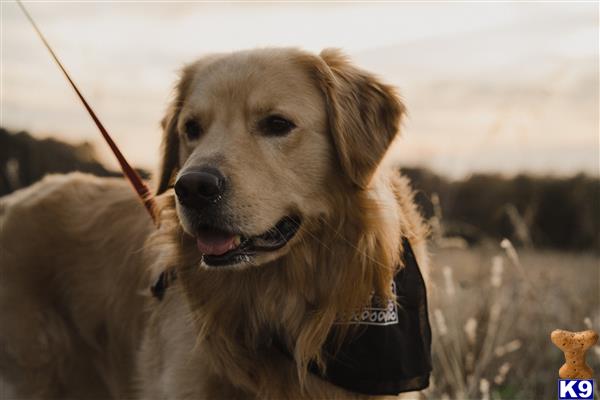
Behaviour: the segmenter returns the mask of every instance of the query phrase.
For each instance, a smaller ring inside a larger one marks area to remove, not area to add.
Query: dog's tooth
[[[239,246],[241,242],[241,237],[240,235],[236,235],[234,238],[234,239],[233,243],[235,247]]]

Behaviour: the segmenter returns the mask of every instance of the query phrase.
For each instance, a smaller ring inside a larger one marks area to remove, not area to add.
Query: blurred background
[[[600,332],[600,175],[599,92],[599,3],[288,3],[32,2],[26,5],[46,36],[127,157],[148,177],[157,165],[160,134],[159,124],[181,65],[204,54],[267,46],[298,46],[316,52],[327,47],[342,47],[356,63],[397,87],[409,110],[402,137],[391,153],[417,189],[417,201],[432,228],[430,308],[434,337],[434,380],[427,394],[432,398],[556,398],[556,378],[563,354],[548,341],[552,329],[584,330],[591,327]],[[107,176],[120,174],[98,132],[15,3],[2,1],[0,65],[0,196],[29,185],[47,173],[79,170]],[[588,361],[600,374],[600,346],[589,353]]]

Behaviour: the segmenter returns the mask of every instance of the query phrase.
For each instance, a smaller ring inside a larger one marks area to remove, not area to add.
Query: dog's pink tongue
[[[235,235],[225,234],[227,233],[211,232],[200,232],[197,236],[196,240],[199,251],[206,255],[221,255],[236,247],[235,244]]]

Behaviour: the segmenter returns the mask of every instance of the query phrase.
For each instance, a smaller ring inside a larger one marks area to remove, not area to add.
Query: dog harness
[[[310,372],[335,385],[350,391],[371,395],[395,395],[402,392],[419,391],[428,387],[431,369],[431,331],[428,316],[426,287],[415,256],[409,241],[403,237],[403,267],[395,275],[392,288],[396,296],[396,302],[390,301],[384,304],[377,298],[373,298],[370,306],[336,323],[357,325],[356,333],[347,339],[336,352],[332,340],[326,340],[324,351],[326,367],[324,373],[313,363],[308,366]],[[167,288],[176,277],[173,269],[161,274],[151,289],[154,297],[161,300]],[[289,358],[294,359],[288,348],[275,336],[272,343]]]

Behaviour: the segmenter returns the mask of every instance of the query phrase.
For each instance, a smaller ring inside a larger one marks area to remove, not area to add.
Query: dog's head
[[[351,196],[367,187],[378,165],[397,132],[403,107],[391,88],[379,82],[371,75],[354,67],[337,51],[327,50],[316,56],[292,49],[266,49],[206,57],[186,67],[176,89],[176,96],[164,120],[163,158],[158,189],[160,194],[170,187],[175,188],[177,213],[184,231],[195,238],[206,267],[261,265],[285,254],[302,233],[302,225],[331,213],[330,191],[341,190]]]

